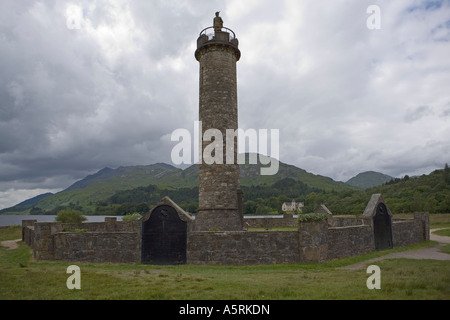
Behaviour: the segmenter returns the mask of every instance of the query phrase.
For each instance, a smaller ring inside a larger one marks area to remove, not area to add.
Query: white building
[[[302,202],[295,202],[295,200],[290,201],[292,202],[284,202],[282,205],[282,211],[286,212],[287,211],[301,211],[304,206],[304,203]]]

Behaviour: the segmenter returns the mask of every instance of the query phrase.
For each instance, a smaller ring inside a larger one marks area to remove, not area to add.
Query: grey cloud
[[[441,113],[441,116],[445,117],[449,117],[450,115],[450,108],[446,109]]]
[[[405,171],[426,168],[450,156],[438,135],[424,139],[423,131],[410,133],[411,122],[427,130],[443,125],[449,107],[441,103],[448,94],[443,71],[448,65],[446,57],[430,38],[419,30],[441,25],[449,7],[445,4],[433,11],[432,19],[425,15],[418,19],[420,8],[408,13],[404,4],[382,3],[382,12],[387,15],[380,31],[369,31],[365,24],[368,1],[346,6],[331,1],[319,4],[302,1],[185,1],[181,0],[135,1],[70,1],[83,8],[83,22],[80,30],[68,30],[66,23],[66,1],[47,2],[2,0],[0,4],[0,60],[2,68],[0,75],[0,191],[15,188],[32,189],[41,188],[54,189],[66,187],[72,182],[106,166],[147,164],[162,161],[170,163],[170,133],[177,128],[193,129],[193,121],[198,120],[198,63],[194,58],[196,39],[201,29],[211,25],[215,11],[221,10],[226,25],[236,31],[242,53],[238,68],[239,122],[243,128],[280,129],[280,160],[316,173],[344,180],[364,169],[387,170],[389,174],[402,172],[401,163],[412,152],[434,138],[437,144],[428,144],[423,160],[406,164]],[[405,58],[410,55],[417,57],[413,62]],[[405,106],[417,106],[404,111]]]
[[[414,122],[432,113],[432,109],[428,106],[420,106],[418,107],[413,109],[409,109],[406,113],[404,117],[404,120],[408,123]]]

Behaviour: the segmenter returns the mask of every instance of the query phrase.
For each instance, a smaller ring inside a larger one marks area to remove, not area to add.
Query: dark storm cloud
[[[200,4],[178,1],[45,1],[2,1],[0,13],[0,59],[3,63],[0,78],[0,191],[10,198],[14,190],[47,188],[53,191],[67,186],[75,180],[106,166],[149,164],[161,161],[170,162],[170,133],[177,128],[190,126],[196,118],[197,104],[195,97],[197,63],[193,57],[193,45],[202,24],[198,16],[213,12],[218,0]],[[15,204],[7,199],[0,202],[0,207]]]

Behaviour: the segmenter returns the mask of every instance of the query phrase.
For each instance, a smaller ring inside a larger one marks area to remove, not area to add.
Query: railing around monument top
[[[212,40],[215,34],[215,29],[213,26],[205,28],[201,31],[199,36],[206,35],[208,38],[208,40]],[[230,29],[225,27],[222,27],[221,30],[222,31],[224,30],[230,34],[230,41],[237,38],[233,30]]]

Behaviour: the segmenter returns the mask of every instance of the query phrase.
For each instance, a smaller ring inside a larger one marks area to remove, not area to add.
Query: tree
[[[305,206],[303,210],[303,212],[308,213],[313,213],[316,208],[318,204],[317,194],[314,192],[312,192],[306,196],[305,201]]]
[[[191,202],[187,202],[181,203],[179,204],[181,208],[187,212],[192,213],[197,213],[198,207],[198,202],[194,201],[189,201]]]
[[[59,222],[66,223],[81,223],[87,219],[83,214],[81,211],[70,209],[64,209],[59,211],[55,220]]]
[[[256,214],[257,206],[258,208],[258,203],[256,201],[250,200],[246,200],[244,204],[244,214]]]
[[[145,203],[141,203],[135,206],[137,207],[135,208],[137,213],[143,214],[147,213],[150,209],[148,205]]]
[[[447,163],[446,162],[444,169],[444,179],[446,183],[446,184],[450,184],[450,169]]]
[[[270,207],[262,205],[258,205],[256,210],[256,214],[259,215],[268,215],[270,214],[272,209]]]
[[[40,209],[42,208],[37,207],[33,207],[32,209],[31,207],[30,214],[31,215],[43,215],[45,213],[44,210]]]

